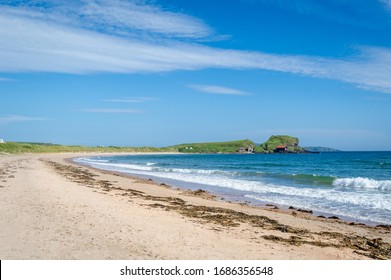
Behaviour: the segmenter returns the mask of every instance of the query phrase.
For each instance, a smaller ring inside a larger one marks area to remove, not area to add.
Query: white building
[[[2,139],[0,139],[0,144],[4,144],[6,142]]]

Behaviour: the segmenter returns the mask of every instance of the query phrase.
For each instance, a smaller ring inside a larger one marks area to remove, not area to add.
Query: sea
[[[134,176],[151,179],[159,183],[163,183],[179,188],[194,190],[202,189],[216,195],[217,199],[259,206],[271,204],[283,209],[291,207],[314,211],[314,215],[322,215],[326,217],[336,216],[343,220],[364,223],[370,225],[384,224],[391,225],[391,152],[326,152],[317,154],[179,154],[133,155],[86,157],[76,158],[75,162],[100,169],[125,173]]]

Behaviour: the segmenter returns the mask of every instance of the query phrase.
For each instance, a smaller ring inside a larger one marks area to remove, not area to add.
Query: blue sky
[[[391,0],[330,0],[326,1],[304,0],[200,0],[196,1],[154,0],[68,0],[16,1],[0,0],[0,138],[10,141],[30,141],[66,144],[95,145],[163,146],[189,142],[222,141],[248,138],[262,144],[270,135],[285,134],[299,137],[303,146],[319,145],[348,150],[391,150]]]

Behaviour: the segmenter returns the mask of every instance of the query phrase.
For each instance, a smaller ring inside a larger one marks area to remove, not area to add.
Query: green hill
[[[182,144],[169,147],[169,148],[178,150],[178,152],[189,153],[247,153],[251,153],[256,146],[256,144],[250,140],[246,139],[244,140],[221,142],[197,143]]]
[[[278,135],[274,136],[273,134],[265,143],[261,144],[259,148],[261,153],[274,153],[278,152],[285,153],[303,153],[306,151],[301,147],[299,145],[299,139],[295,137],[284,135]]]
[[[71,152],[100,152],[104,153],[109,152],[119,153],[134,152],[172,152],[195,153],[236,153],[240,151],[243,153],[251,153],[256,146],[251,140],[240,140],[238,141],[203,143],[182,144],[163,148],[147,147],[130,147],[108,146],[77,146],[79,145],[71,146],[61,145],[46,143],[11,142],[4,143],[0,144],[0,153],[10,154],[33,153],[48,153]]]
[[[239,153],[243,154],[254,153],[302,153],[306,152],[303,148],[299,146],[299,139],[297,138],[285,135],[278,135],[276,136],[272,136],[264,143],[259,145],[248,139],[242,140],[222,142],[192,143],[182,144],[163,148],[147,147],[138,147],[100,146],[70,146],[45,143],[35,143],[9,142],[0,144],[0,153],[16,154],[21,153],[48,153],[71,152],[113,152],[117,153],[136,152],[170,152],[193,153],[208,153],[212,154],[221,153]]]

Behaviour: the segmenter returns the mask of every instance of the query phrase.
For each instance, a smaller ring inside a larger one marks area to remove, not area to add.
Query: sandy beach
[[[391,259],[391,229],[387,227],[370,227],[337,220],[321,218],[294,210],[267,209],[217,200],[206,192],[181,190],[165,185],[160,185],[154,182],[80,166],[70,162],[69,158],[87,155],[69,154],[29,154],[25,155],[0,155],[0,259],[168,259],[321,259]]]

